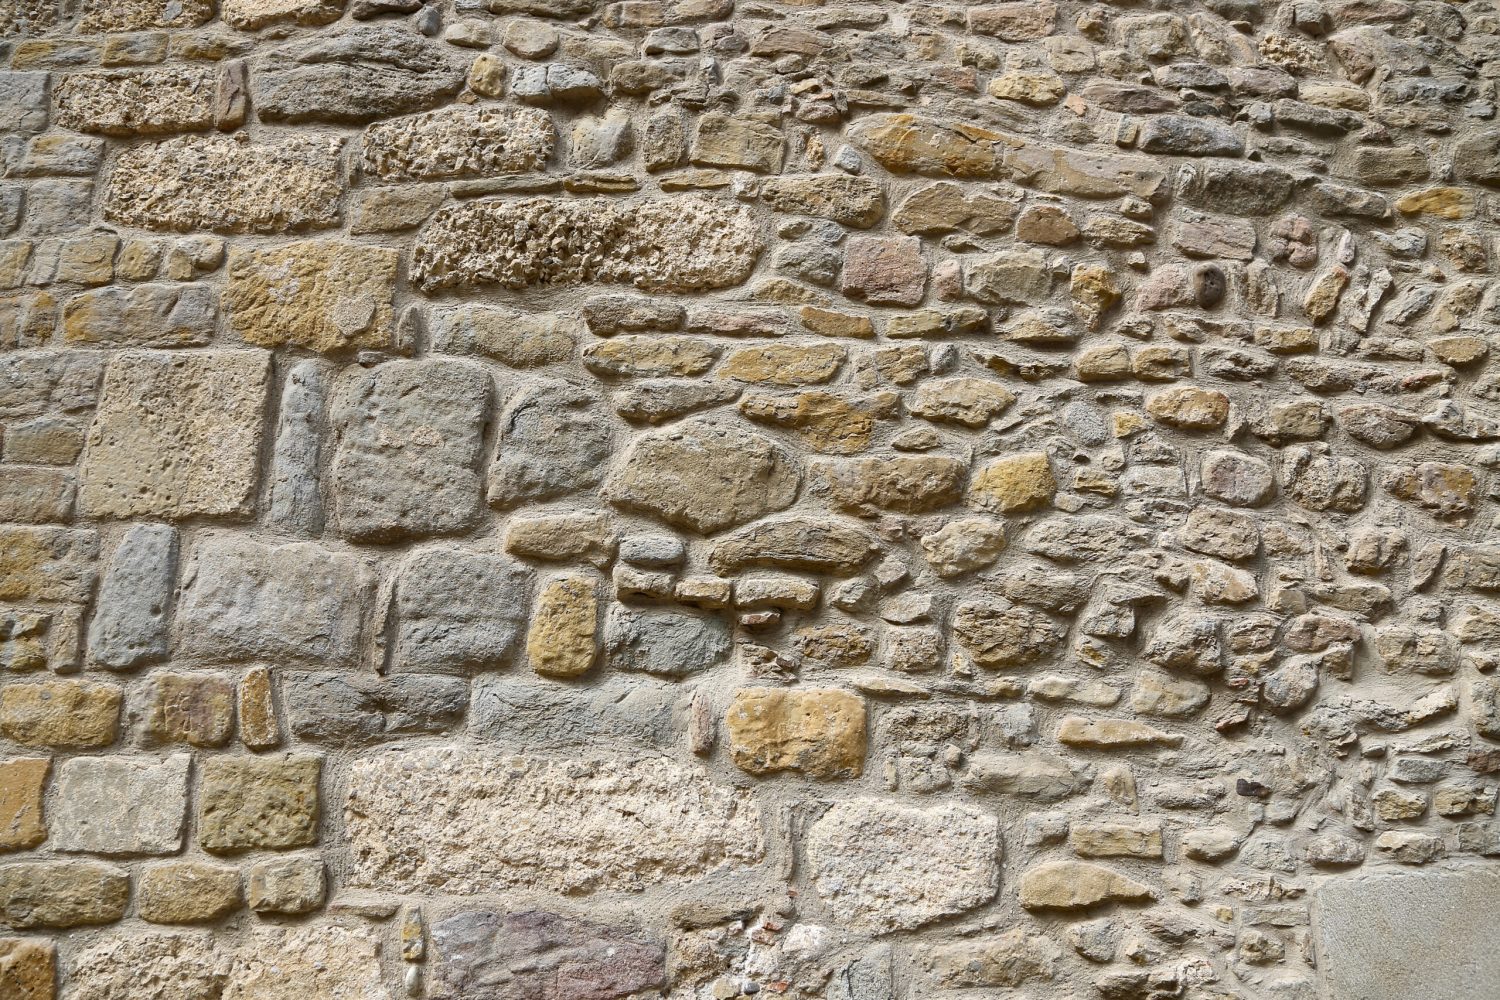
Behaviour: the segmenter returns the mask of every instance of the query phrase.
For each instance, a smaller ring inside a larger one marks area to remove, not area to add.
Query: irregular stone
[[[406,538],[459,533],[475,525],[481,513],[482,491],[479,469],[484,428],[493,386],[489,375],[478,366],[456,361],[431,359],[389,362],[372,369],[348,369],[335,390],[330,416],[338,437],[331,470],[336,522],[343,537],[362,542],[386,542]]]
[[[1048,456],[1040,451],[1002,457],[986,465],[973,476],[968,493],[968,504],[977,509],[994,513],[1021,514],[1051,505],[1057,486]]]
[[[1130,704],[1132,711],[1142,715],[1175,718],[1189,717],[1200,711],[1208,704],[1210,693],[1207,684],[1187,678],[1176,678],[1164,673],[1147,670],[1137,674],[1133,686]]]
[[[98,536],[93,531],[52,527],[7,526],[0,529],[0,600],[84,603],[89,599],[97,576],[93,565],[98,551]]]
[[[746,382],[790,387],[829,382],[843,364],[847,352],[842,346],[835,344],[790,344],[780,343],[740,349],[731,354],[718,369],[717,376]]]
[[[701,374],[711,368],[719,355],[719,347],[690,337],[662,337],[626,336],[590,345],[583,353],[583,365],[595,374],[634,377],[675,376],[692,376]]]
[[[53,680],[41,682],[10,683],[0,689],[0,734],[23,746],[73,750],[99,749],[113,743],[117,735],[122,694],[118,686],[78,680]]]
[[[84,861],[16,862],[0,867],[0,925],[23,930],[38,928],[69,928],[112,923],[124,915],[129,897],[130,886],[128,872],[112,865]]]
[[[564,383],[539,383],[521,390],[512,400],[501,422],[498,452],[488,474],[489,504],[502,509],[527,501],[545,500],[573,493],[598,484],[603,478],[611,452],[612,436],[590,393]]]
[[[1269,502],[1275,494],[1275,478],[1270,466],[1260,459],[1235,451],[1212,451],[1204,455],[1201,466],[1202,491],[1209,496],[1234,506],[1245,507],[1257,507]]]
[[[1087,782],[1062,759],[1048,754],[1032,753],[1004,753],[982,752],[971,757],[963,781],[964,787],[978,794],[1008,794],[1045,803],[1061,801],[1084,790]]]
[[[320,858],[274,858],[259,862],[250,867],[247,884],[247,900],[252,911],[263,914],[302,914],[315,911],[323,904],[326,890],[324,865]]]
[[[1365,502],[1367,473],[1364,465],[1356,460],[1329,455],[1324,452],[1301,446],[1286,449],[1283,453],[1282,479],[1289,497],[1299,505],[1309,510],[1322,511],[1331,510],[1349,512],[1360,510]]]
[[[430,996],[437,1000],[460,1000],[481,987],[496,1000],[530,1000],[537,997],[587,997],[606,1000],[636,995],[666,985],[666,952],[663,946],[611,925],[577,920],[542,911],[502,913],[481,910],[460,912],[432,925],[433,978]]]
[[[1473,511],[1479,482],[1472,467],[1467,465],[1437,462],[1422,462],[1413,466],[1389,468],[1383,471],[1382,484],[1393,496],[1416,504],[1443,518],[1460,517]]]
[[[926,561],[940,577],[951,578],[993,564],[1006,549],[1007,537],[1004,524],[991,518],[979,517],[962,517],[951,521],[935,532],[921,537],[920,542]]]
[[[716,533],[790,506],[796,497],[801,475],[794,458],[768,438],[726,425],[697,421],[669,429],[636,437],[607,481],[603,493],[615,506],[657,517],[669,524],[703,534]]]
[[[571,561],[581,559],[602,568],[613,560],[617,539],[609,517],[602,513],[583,513],[512,517],[507,526],[505,543],[506,551],[522,557],[550,561]]]
[[[1058,740],[1068,746],[1094,750],[1177,747],[1183,742],[1183,736],[1165,732],[1147,724],[1130,720],[1112,719],[1086,719],[1070,715],[1062,720],[1058,729]]]
[[[361,140],[364,172],[388,180],[431,180],[515,174],[544,169],[557,139],[549,114],[537,109],[457,105],[437,111],[371,124]]]
[[[59,766],[51,818],[51,841],[56,850],[108,854],[171,854],[181,849],[186,819],[189,754],[175,754],[156,764],[117,758],[72,758]]]
[[[74,345],[116,347],[197,347],[206,345],[215,335],[219,311],[218,297],[210,287],[188,285],[147,284],[128,288],[112,287],[83,292],[68,301],[63,313],[64,339]]]
[[[1030,982],[1047,982],[1054,979],[1056,963],[1061,956],[1061,949],[1048,938],[1017,928],[995,936],[936,946],[925,959],[944,988],[1020,986]]]
[[[800,517],[784,517],[760,522],[742,529],[716,542],[709,555],[710,566],[720,575],[731,576],[749,567],[764,567],[840,575],[853,575],[878,551],[875,540],[863,530],[835,520]]]
[[[968,28],[972,33],[994,37],[1007,42],[1020,42],[1037,40],[1053,33],[1058,6],[1050,0],[1041,0],[1037,3],[1021,2],[1007,2],[970,8],[967,13]]]
[[[897,229],[907,234],[936,235],[958,230],[981,236],[993,235],[1009,229],[1017,216],[1018,208],[1016,202],[991,193],[942,180],[919,188],[905,198],[891,218]]]
[[[141,871],[137,883],[137,913],[143,919],[153,923],[166,924],[202,923],[217,920],[235,911],[240,906],[240,879],[237,869],[194,861],[171,861],[148,866]]]
[[[101,583],[87,637],[91,660],[112,669],[128,669],[164,660],[168,653],[168,619],[173,598],[178,552],[177,530],[164,524],[131,525],[117,546]]]
[[[731,287],[747,280],[762,249],[758,226],[747,207],[699,196],[685,196],[640,203],[537,198],[520,201],[484,200],[442,208],[420,232],[413,254],[412,275],[424,292],[496,284],[515,289],[536,285],[566,285],[592,283],[630,284],[646,290],[680,292]]]
[[[184,744],[202,748],[223,747],[229,740],[233,731],[235,692],[233,680],[219,675],[153,673],[146,692],[144,719],[141,728],[142,743],[149,746]],[[142,707],[137,701],[136,711]]]
[[[397,620],[390,669],[395,672],[464,674],[472,670],[501,667],[509,663],[517,647],[524,622],[528,588],[525,572],[509,560],[488,554],[444,547],[416,550],[403,561],[396,580],[395,605]]]
[[[221,1000],[258,1000],[265,997],[296,996],[309,1000],[352,1000],[357,997],[384,1000],[390,996],[379,962],[381,940],[368,931],[331,925],[305,925],[287,928],[257,927],[233,954]]]
[[[72,989],[70,995],[78,1000],[121,1000],[139,991],[140,983],[148,982],[163,1000],[213,1000],[220,995],[224,982],[225,962],[216,951],[210,934],[149,932],[142,934],[119,934],[100,939],[74,954],[68,979]]]
[[[1184,386],[1163,391],[1152,396],[1147,400],[1146,409],[1159,422],[1180,430],[1199,431],[1216,429],[1224,424],[1229,415],[1229,398],[1221,392]]]
[[[1002,608],[982,601],[972,600],[960,604],[956,609],[953,621],[953,634],[976,664],[989,669],[1010,668],[1025,665],[1048,656],[1061,645],[1066,636],[1066,630],[1046,614],[1024,607]]]
[[[743,868],[760,863],[764,850],[759,813],[750,795],[710,781],[701,770],[686,768],[660,758],[553,763],[444,748],[426,748],[356,760],[350,768],[345,822],[354,862],[348,879],[355,886],[399,892],[493,893],[497,887],[539,886],[572,894],[678,884],[723,869]],[[428,849],[433,842],[448,845],[440,852]]]
[[[304,26],[316,26],[337,20],[342,12],[345,0],[223,0],[221,16],[230,26],[243,31],[252,31],[283,22],[289,22]]]
[[[862,774],[866,749],[864,700],[851,693],[835,689],[806,688],[802,689],[744,688],[737,691],[727,713],[725,725],[731,759],[744,771],[758,776],[792,769],[813,778],[839,778],[858,777]]]
[[[529,369],[570,360],[576,348],[576,340],[567,322],[556,315],[530,313],[490,306],[466,305],[441,313],[434,321],[432,331],[432,349],[446,353],[486,356],[513,368]]]
[[[254,101],[262,121],[290,123],[317,122],[359,123],[422,110],[440,104],[458,93],[467,75],[470,61],[461,54],[402,26],[394,25],[362,25],[293,42],[262,57],[253,69]]]
[[[21,938],[0,938],[0,994],[12,1000],[53,1000],[56,974],[55,961],[55,946],[49,941]]]
[[[1019,899],[1024,909],[1042,909],[1080,910],[1104,904],[1121,902],[1130,903],[1151,901],[1156,894],[1148,887],[1116,871],[1094,864],[1072,861],[1054,861],[1040,864],[1024,873],[1020,880]]]
[[[934,455],[892,455],[848,460],[819,460],[811,464],[812,478],[830,494],[835,505],[852,513],[870,516],[881,510],[915,513],[927,512],[956,502],[961,495],[966,469],[965,463],[956,458]]]
[[[860,930],[877,933],[913,929],[974,908],[991,900],[999,887],[1000,829],[995,817],[970,805],[948,804],[923,809],[878,800],[858,799],[836,803],[810,827],[804,840],[810,879],[816,891],[840,916],[843,923]]]
[[[868,229],[875,225],[885,214],[884,196],[879,183],[869,178],[834,174],[812,174],[770,178],[761,185],[760,199],[776,211],[828,219],[853,228]]]
[[[29,849],[36,846],[46,839],[47,827],[43,802],[45,787],[51,765],[51,758],[16,758],[0,760],[0,852]]]
[[[1210,160],[1196,166],[1187,174],[1182,191],[1183,198],[1191,206],[1202,210],[1246,217],[1262,217],[1272,215],[1292,197],[1294,177],[1284,169],[1267,164],[1239,161]]]
[[[1080,856],[1092,858],[1127,857],[1158,859],[1163,858],[1163,849],[1161,821],[1141,819],[1136,820],[1109,822],[1075,823],[1070,826],[1068,842],[1071,849]]]
[[[604,647],[609,664],[616,669],[677,677],[682,677],[705,670],[722,662],[731,650],[730,632],[727,622],[721,617],[668,609],[638,608],[617,604],[610,607],[604,633]]]
[[[908,405],[914,415],[934,422],[953,423],[972,428],[982,427],[995,417],[1005,412],[1015,402],[1015,396],[999,382],[989,379],[962,376],[924,382]]]
[[[202,759],[196,825],[199,843],[207,851],[218,853],[260,848],[283,848],[313,845],[318,840],[319,784],[323,761],[320,755],[288,754],[277,757],[246,757],[216,756]]]
[[[293,346],[326,354],[361,347],[380,348],[389,346],[393,336],[392,296],[399,256],[397,250],[331,241],[307,241],[270,249],[231,247],[224,301],[232,329],[247,343],[265,347]]]
[[[567,575],[551,579],[539,592],[527,640],[527,657],[533,669],[544,676],[575,677],[587,673],[597,659],[598,602],[596,585],[592,577],[581,575]]]
[[[468,700],[468,686],[464,678],[425,674],[396,674],[384,679],[364,673],[287,673],[283,677],[289,727],[294,735],[310,742],[337,745],[362,745],[401,735],[449,732],[463,720]]]
[[[1245,148],[1244,141],[1233,129],[1207,118],[1168,114],[1153,116],[1147,119],[1138,139],[1139,148],[1148,153],[1173,155],[1237,157],[1243,155]]]
[[[65,75],[53,90],[57,125],[77,131],[125,137],[205,130],[216,126],[217,74],[212,68],[181,66],[171,68],[124,71],[90,71]]]
[[[114,355],[108,367],[82,464],[79,503],[81,511],[92,517],[140,517],[243,516],[251,512],[257,481],[258,452],[270,372],[269,355],[262,351],[212,351],[185,354],[137,352]]]
[[[104,217],[121,225],[180,232],[204,229],[222,233],[286,233],[335,227],[340,221],[340,197],[344,188],[339,142],[322,136],[293,136],[271,144],[244,144],[226,136],[176,138],[135,146],[118,154],[103,193]]]
[[[175,619],[178,657],[214,662],[299,660],[347,666],[357,662],[363,631],[363,609],[373,602],[375,575],[365,562],[312,543],[265,546],[241,537],[215,533],[200,540],[183,575],[182,591]]]
[[[781,130],[773,124],[746,118],[738,118],[717,112],[709,112],[698,118],[690,152],[691,162],[700,166],[741,168],[763,173],[780,173],[786,143]]]

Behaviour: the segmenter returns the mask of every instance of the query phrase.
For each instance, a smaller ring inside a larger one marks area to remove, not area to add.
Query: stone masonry
[[[1500,0],[0,0],[0,1000],[1491,1000],[1500,993],[1500,323]]]

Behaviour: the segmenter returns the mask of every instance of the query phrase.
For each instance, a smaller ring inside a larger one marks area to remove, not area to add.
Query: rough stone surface
[[[401,566],[396,586],[397,629],[391,663],[391,670],[426,673],[462,673],[472,669],[494,668],[507,664],[519,644],[527,605],[527,579],[522,569],[504,558],[445,547],[435,547],[414,552]]]
[[[40,928],[68,928],[112,923],[124,915],[130,892],[130,881],[126,871],[113,865],[83,861],[63,862],[18,862],[0,866],[0,925],[21,930]]]
[[[36,846],[47,837],[47,827],[44,812],[44,792],[51,765],[50,758],[23,758],[5,759],[0,765],[0,809],[0,851],[12,851]]]
[[[731,757],[739,767],[755,775],[791,769],[818,778],[857,777],[863,770],[865,751],[865,712],[862,700],[849,692],[830,689],[785,690],[777,689],[744,689],[737,691],[726,716],[726,731]]]
[[[317,841],[320,810],[319,782],[323,761],[319,755],[290,754],[279,757],[216,757],[206,760],[200,785],[196,826],[199,842],[207,851],[230,852],[255,848],[281,848],[311,845]]]
[[[396,277],[399,254],[387,248],[358,246],[328,241],[308,241],[268,250],[234,250],[230,252],[224,303],[233,330],[247,343],[265,347],[291,346],[327,353],[352,348],[388,346],[393,335],[392,286]]]
[[[178,532],[168,525],[133,525],[121,539],[102,578],[88,635],[90,657],[101,665],[116,669],[126,669],[164,660],[168,653],[168,622],[173,596],[178,554]]]
[[[369,174],[389,180],[457,178],[521,173],[542,168],[552,152],[556,135],[549,115],[536,109],[483,108],[471,106],[454,108],[373,124],[365,132],[361,145],[364,168]]]
[[[757,865],[764,851],[759,811],[744,793],[714,782],[701,772],[659,760],[579,762],[578,766],[444,749],[390,753],[357,762],[351,772],[345,820],[354,854],[354,884],[406,893],[421,887],[458,895],[493,892],[496,887],[544,886],[555,892],[581,893],[683,883],[717,870]]]
[[[65,762],[58,769],[51,822],[53,846],[60,851],[112,854],[169,854],[182,847],[186,816],[189,755],[175,754],[158,763],[123,759],[76,758]]]

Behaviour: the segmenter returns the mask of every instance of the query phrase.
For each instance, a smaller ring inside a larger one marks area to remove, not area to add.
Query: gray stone
[[[399,675],[383,678],[367,674],[319,672],[313,673],[291,672],[283,677],[289,728],[298,738],[321,744],[359,746],[405,735],[448,732],[462,722],[469,702],[468,684],[461,678],[419,674]]]
[[[1429,1000],[1471,1000],[1477,984],[1500,981],[1500,928],[1482,917],[1500,890],[1500,872],[1476,866],[1465,870],[1366,874],[1324,882],[1318,893],[1319,955],[1330,996],[1357,996],[1364,1000],[1406,1000],[1412,996]]]
[[[475,525],[481,511],[482,493],[479,467],[483,435],[492,387],[489,375],[476,365],[446,360],[391,361],[372,369],[350,369],[337,386],[331,410],[337,441],[331,469],[335,519],[342,536],[359,542],[388,542],[405,538],[457,533]]]
[[[464,84],[469,61],[457,51],[398,25],[362,25],[292,42],[261,59],[252,72],[255,105],[262,120],[293,123],[314,121],[356,123],[430,108],[454,96]]]
[[[463,674],[471,670],[501,667],[511,662],[529,602],[526,574],[523,568],[502,557],[440,546],[415,552],[404,560],[397,578],[395,604],[398,621],[390,669],[399,672]]]
[[[433,350],[447,353],[486,356],[513,368],[530,369],[572,360],[577,343],[568,320],[555,315],[480,305],[466,305],[438,314],[431,329]]]
[[[546,681],[487,674],[475,679],[469,733],[489,743],[533,751],[557,751],[579,746],[628,749],[669,748],[682,736],[689,697],[675,682],[636,675],[606,677],[598,685],[587,687],[566,686]]]
[[[325,893],[325,869],[321,858],[292,857],[272,859],[258,862],[249,869],[247,899],[250,909],[258,913],[295,915],[312,912],[323,904]]]
[[[156,764],[124,758],[73,758],[60,764],[49,821],[52,846],[59,850],[111,854],[173,854],[182,847],[186,819],[189,754],[175,754]]]
[[[214,662],[265,660],[276,663],[285,659],[352,666],[360,654],[364,609],[372,604],[375,582],[373,571],[360,560],[307,542],[272,547],[230,535],[212,534],[200,540],[183,575],[182,593],[176,616],[176,656]]]
[[[607,470],[613,442],[609,421],[590,392],[567,383],[549,382],[526,386],[511,399],[502,418],[497,454],[489,469],[487,482],[489,503],[500,510],[526,502],[549,500],[598,485]]]
[[[555,141],[555,131],[547,113],[529,109],[456,105],[449,108],[371,125],[363,136],[363,160],[366,174],[388,180],[429,180],[520,173],[544,168]]]
[[[1290,199],[1293,191],[1293,178],[1287,171],[1270,165],[1240,161],[1232,162],[1213,161],[1195,166],[1183,183],[1182,194],[1187,204],[1203,210],[1243,216],[1266,216],[1276,211]]]
[[[0,72],[0,121],[5,121],[8,129],[20,133],[32,133],[44,131],[48,123],[48,74],[44,72],[6,72]]]
[[[113,669],[127,669],[161,661],[168,654],[168,618],[172,602],[178,554],[178,531],[167,525],[138,524],[128,529],[114,552],[99,589],[87,640],[92,661]]]
[[[316,361],[304,360],[296,363],[287,374],[278,413],[277,431],[271,460],[268,514],[268,521],[284,532],[307,537],[320,537],[324,527],[325,507],[321,489],[322,442],[327,429],[325,368]]]
[[[1158,115],[1148,118],[1139,138],[1139,148],[1149,153],[1196,156],[1217,156],[1236,157],[1244,154],[1244,140],[1229,127],[1211,120],[1183,115]]]
[[[879,550],[875,539],[862,529],[838,520],[797,516],[784,516],[750,525],[716,542],[709,556],[710,565],[719,575],[730,576],[752,567],[763,567],[847,576],[859,571]]]
[[[614,1000],[662,987],[666,982],[666,951],[661,943],[650,941],[615,926],[573,919],[543,911],[508,913],[464,910],[432,925],[433,975],[429,996],[437,1000],[462,1000],[479,992],[495,1000]]]
[[[675,610],[638,608],[617,604],[610,608],[605,631],[605,646],[610,665],[616,669],[680,677],[699,672],[720,663],[731,650],[730,628],[725,618]]]

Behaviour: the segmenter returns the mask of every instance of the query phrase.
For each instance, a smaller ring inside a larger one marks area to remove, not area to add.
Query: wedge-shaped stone
[[[867,563],[879,549],[874,537],[861,528],[836,520],[796,516],[768,520],[747,527],[717,542],[709,555],[710,566],[721,575],[730,577],[749,567],[764,567],[851,576]]]
[[[866,748],[864,700],[850,692],[834,689],[808,689],[748,688],[737,691],[725,719],[731,757],[739,768],[756,775],[792,770],[817,778],[857,777],[862,773]]]
[[[199,515],[232,516],[248,514],[254,501],[259,450],[269,378],[269,354],[259,351],[208,351],[190,354],[144,352],[119,354],[110,362],[83,460],[79,496],[80,511],[91,517],[158,517],[176,519]]]
[[[1114,902],[1146,902],[1156,897],[1149,887],[1111,869],[1089,863],[1070,861],[1054,861],[1035,866],[1021,876],[1019,895],[1021,905],[1028,909],[1051,909],[1078,910]]]
[[[599,890],[625,890],[677,884],[716,871],[756,866],[764,852],[759,812],[749,794],[714,782],[704,772],[658,758],[551,762],[444,748],[430,748],[364,757],[350,766],[345,822],[352,853],[351,885],[385,891],[467,895],[523,886],[573,894]]]
[[[382,348],[390,345],[393,333],[393,287],[399,263],[398,250],[332,241],[308,241],[267,249],[234,247],[230,252],[224,303],[234,332],[250,344],[267,347],[291,346],[326,353],[356,348]]]
[[[643,289],[680,292],[736,286],[748,279],[762,247],[758,224],[747,206],[699,196],[685,196],[638,203],[538,198],[519,201],[485,200],[444,208],[422,229],[413,252],[412,277],[429,294],[446,288],[500,285],[514,289],[532,286],[596,283],[630,284]]]
[[[807,832],[805,843],[812,884],[843,922],[862,931],[879,932],[917,928],[947,916],[965,912],[990,900],[999,887],[1001,844],[997,817],[969,805],[947,804],[923,809],[868,798],[835,803]]]
[[[555,143],[556,133],[548,113],[537,109],[463,105],[370,125],[363,136],[362,151],[365,173],[389,180],[421,179],[429,180],[513,174],[544,169]]]
[[[118,154],[103,195],[104,217],[121,225],[180,232],[207,230],[223,233],[285,233],[330,228],[339,224],[343,181],[339,139],[301,135],[270,144],[244,144],[226,136],[178,137],[133,147]]]

